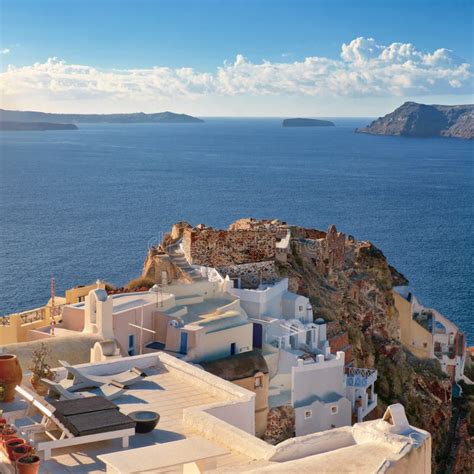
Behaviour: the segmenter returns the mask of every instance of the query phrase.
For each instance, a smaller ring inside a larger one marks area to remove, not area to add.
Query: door
[[[230,351],[230,355],[234,355],[236,352],[236,343],[231,343]]]
[[[185,354],[187,353],[188,336],[187,332],[181,332],[180,335],[180,353]]]
[[[262,344],[263,334],[262,325],[257,323],[253,323],[253,348],[257,348],[260,349],[262,348]]]
[[[135,355],[135,336],[133,335],[129,335],[128,340],[128,355],[131,356]]]

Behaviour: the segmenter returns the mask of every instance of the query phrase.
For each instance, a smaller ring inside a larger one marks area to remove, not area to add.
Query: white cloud
[[[0,54],[5,55],[9,54],[11,51],[11,49],[7,48],[3,48],[5,49],[0,49]]]
[[[199,72],[191,68],[176,69],[158,66],[144,69],[101,69],[85,65],[70,64],[56,58],[50,58],[46,62],[20,67],[10,65],[0,76],[0,87],[3,96],[11,102],[31,97],[41,97],[43,102],[90,99],[103,100],[125,100],[142,104],[152,100],[193,100],[212,95],[225,97],[242,96],[261,96],[368,97],[427,96],[470,93],[472,78],[471,66],[459,58],[451,51],[443,48],[430,52],[421,52],[413,44],[396,42],[386,46],[378,44],[373,38],[357,38],[342,46],[340,59],[312,56],[299,61],[252,63],[240,53],[232,63],[226,62],[214,72]]]

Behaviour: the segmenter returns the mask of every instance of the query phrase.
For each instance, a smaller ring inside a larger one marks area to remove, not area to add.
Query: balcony
[[[346,384],[348,387],[367,388],[375,382],[377,378],[377,369],[357,368],[346,368]]]

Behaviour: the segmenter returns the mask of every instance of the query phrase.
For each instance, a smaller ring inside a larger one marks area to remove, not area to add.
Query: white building
[[[156,350],[163,350],[185,360],[196,362],[212,360],[252,350],[252,325],[249,321],[246,312],[241,308],[239,299],[229,293],[218,282],[200,281],[189,284],[179,284],[169,285],[157,292],[150,291],[109,295],[103,290],[97,289],[91,291],[84,302],[66,306],[63,311],[61,329],[99,335],[104,339],[114,339],[120,354],[130,356]]]
[[[260,348],[270,369],[269,407],[292,405],[295,410],[295,433],[299,435],[331,428],[351,425],[353,412],[359,421],[377,405],[377,399],[372,386],[378,374],[373,369],[368,377],[345,377],[344,353],[332,354],[327,337],[325,320],[319,319],[313,322],[313,312],[308,298],[289,291],[287,278],[270,285],[261,285],[256,289],[234,288],[234,281],[219,275],[214,271],[206,271],[212,281],[204,279],[187,284],[177,283],[163,286],[159,292],[149,291],[108,296],[104,290],[97,289],[90,292],[85,302],[66,306],[63,312],[63,327],[74,327],[86,333],[100,335],[105,339],[115,340],[118,350],[99,344],[94,348],[92,360],[101,360],[112,357],[163,350],[181,359],[196,363],[214,360]],[[354,383],[370,379],[370,384],[366,386]]]
[[[309,298],[288,291],[288,279],[284,278],[275,284],[261,285],[256,289],[229,288],[229,292],[239,298],[241,306],[245,309],[253,326],[253,346],[262,350],[271,369],[270,393],[269,405],[273,407],[289,404],[295,409],[295,430],[297,436],[332,428],[350,425],[354,412],[359,422],[377,406],[377,396],[374,390],[374,383],[377,377],[377,371],[373,369],[348,369],[349,375],[345,375],[344,352],[332,353],[327,339],[326,322],[321,318],[313,322],[313,313]]]

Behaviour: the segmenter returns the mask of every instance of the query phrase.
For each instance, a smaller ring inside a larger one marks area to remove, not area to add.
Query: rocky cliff
[[[421,137],[431,137],[435,136],[474,139],[474,105],[458,105],[454,106],[438,105],[430,105],[420,104],[413,102],[406,102],[393,112],[375,120],[371,124],[364,128],[355,129],[357,133],[361,133]]]
[[[142,276],[159,279],[161,261],[175,242],[187,240],[199,244],[189,250],[191,257],[204,259],[207,266],[218,267],[235,257],[239,264],[262,264],[261,259],[271,260],[278,277],[288,277],[290,289],[311,298],[315,318],[322,317],[348,332],[356,367],[376,367],[379,373],[376,389],[379,397],[378,409],[370,415],[380,417],[388,404],[399,402],[404,405],[410,422],[431,432],[433,437],[433,463],[435,467],[442,464],[448,438],[448,428],[452,415],[450,382],[434,361],[424,361],[417,359],[404,349],[399,341],[400,329],[398,313],[395,307],[392,292],[394,286],[407,284],[406,278],[389,264],[382,251],[369,242],[361,241],[340,232],[333,225],[326,231],[287,225],[279,220],[260,221],[253,219],[241,219],[225,230],[215,230],[202,225],[194,227],[182,222],[175,225],[170,233],[166,234],[161,245],[149,251]],[[285,257],[269,250],[268,239],[273,244],[284,236],[289,229],[292,234]],[[248,239],[252,239],[250,252],[243,252],[249,245]],[[217,245],[216,236],[220,234],[222,245]],[[182,280],[177,267],[173,273]],[[165,259],[167,268],[172,262]]]

